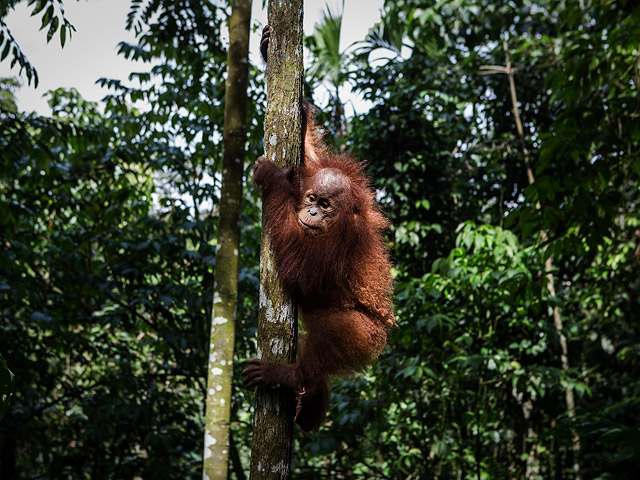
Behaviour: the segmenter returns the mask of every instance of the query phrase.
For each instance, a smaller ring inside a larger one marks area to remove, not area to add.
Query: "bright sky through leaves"
[[[109,93],[94,83],[99,77],[116,78],[126,81],[130,72],[146,69],[141,65],[137,65],[117,54],[117,44],[121,41],[134,41],[133,33],[125,31],[125,20],[131,0],[91,0],[84,2],[68,0],[64,3],[66,15],[77,30],[64,48],[60,47],[59,37],[55,36],[50,43],[46,44],[46,31],[39,31],[41,20],[39,14],[31,18],[32,7],[27,7],[27,2],[20,3],[15,10],[8,15],[6,22],[26,55],[38,71],[40,86],[36,89],[26,84],[26,79],[22,78],[23,86],[17,93],[19,108],[25,111],[36,111],[41,114],[51,114],[48,106],[42,96],[46,91],[62,87],[75,87],[86,100],[98,101]],[[352,42],[363,40],[368,30],[380,17],[381,0],[352,0],[345,2],[344,25],[342,31],[341,48],[346,49]],[[260,31],[266,20],[266,13],[260,0],[253,1],[253,24],[260,26],[252,33],[250,58],[253,63],[259,63],[258,50]],[[309,0],[305,6],[305,34],[311,34],[314,26],[321,19],[325,1]],[[0,66],[0,77],[18,76],[18,68],[10,69],[10,56]],[[329,4],[334,11],[338,11],[342,1],[330,0]],[[362,104],[355,98],[348,98],[358,106]]]

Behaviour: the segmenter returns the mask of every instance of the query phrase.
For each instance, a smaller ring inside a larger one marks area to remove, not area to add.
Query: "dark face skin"
[[[300,207],[298,211],[298,222],[308,235],[315,236],[322,235],[329,231],[344,208],[351,192],[350,183],[347,177],[337,170],[326,168],[317,172],[308,184]]]

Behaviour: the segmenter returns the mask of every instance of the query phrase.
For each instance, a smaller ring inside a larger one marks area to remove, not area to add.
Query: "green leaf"
[[[47,44],[52,39],[58,28],[59,24],[59,19],[56,15],[52,20],[47,35]]]
[[[9,53],[11,46],[11,44],[9,40],[7,40],[0,56],[0,61],[2,61],[6,58]]]
[[[0,420],[3,418],[8,410],[15,387],[15,376],[11,371],[2,356],[0,354]]]
[[[47,3],[47,1],[45,0],[38,0],[36,6],[33,11],[32,10],[31,16],[35,16],[43,10]],[[29,4],[33,4],[35,0],[34,1],[30,1]]]
[[[41,25],[40,30],[42,30],[47,26],[48,26],[50,22],[54,15],[54,8],[51,4],[43,16]]]

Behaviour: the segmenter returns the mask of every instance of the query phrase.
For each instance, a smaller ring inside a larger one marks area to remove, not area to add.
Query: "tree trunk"
[[[511,65],[507,41],[504,39],[503,46],[506,61],[505,72],[508,76],[514,117],[518,134],[522,147],[527,177],[530,184],[536,182],[531,166],[518,106],[513,69]],[[561,365],[564,372],[568,375],[570,368],[568,357],[568,344],[564,334],[562,317],[557,304],[553,309],[552,313],[555,329],[558,336],[561,349]],[[579,460],[581,449],[580,438],[576,430],[572,428],[572,447],[574,459],[573,468],[576,480],[581,480],[582,476]],[[554,265],[553,256],[549,256],[545,262],[545,267],[548,291],[550,296],[556,297],[555,280],[553,275]],[[567,416],[571,419],[575,419],[575,404],[573,388],[566,387],[565,394],[565,402],[567,410]],[[540,230],[541,239],[545,244],[548,240],[548,233],[544,230]],[[539,200],[536,203],[536,209],[541,211],[542,207]],[[529,472],[529,464],[526,468]]]
[[[270,36],[267,69],[267,108],[265,116],[265,156],[279,166],[298,165],[301,159],[301,103],[303,79],[303,0],[269,0],[268,11],[268,22],[270,26]],[[258,388],[256,395],[254,427],[251,460],[251,479],[288,479],[290,475],[290,466],[292,450],[294,399],[292,392],[276,388],[268,389]],[[258,357],[272,362],[291,363],[295,361],[297,334],[297,310],[279,284],[268,237],[263,229],[261,254],[260,297],[258,328]]]
[[[248,79],[248,52],[251,9],[251,0],[233,0],[229,28],[230,41],[227,60],[228,72],[225,91],[221,201],[220,199],[216,260],[207,385],[203,480],[226,480],[228,467],[230,414],[235,328],[235,314],[237,302],[238,278],[239,223],[241,212],[242,190],[246,136],[246,95]]]

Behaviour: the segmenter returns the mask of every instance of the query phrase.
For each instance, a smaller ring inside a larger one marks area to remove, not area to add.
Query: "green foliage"
[[[0,110],[7,112],[13,113],[17,113],[18,109],[15,100],[14,94],[16,90],[20,87],[20,83],[17,79],[13,78],[0,78]]]
[[[0,354],[0,420],[6,414],[15,388],[15,376],[11,371]]]
[[[29,83],[33,82],[33,86],[37,88],[39,80],[36,69],[30,62],[23,52],[3,19],[17,4],[26,1],[32,7],[31,16],[42,15],[40,30],[47,30],[46,37],[47,44],[58,32],[61,46],[64,47],[68,36],[70,38],[75,29],[65,16],[64,8],[62,0],[4,0],[0,5],[0,62],[11,57],[11,68],[18,63],[20,67],[20,73],[24,72]]]
[[[572,431],[580,435],[582,478],[634,478],[640,469],[640,328],[636,318],[640,307],[640,176],[639,71],[640,9],[631,1],[508,2],[448,0],[429,5],[416,0],[388,1],[381,22],[359,46],[353,64],[338,67],[373,105],[370,112],[352,120],[344,143],[364,160],[393,226],[388,239],[395,263],[397,327],[383,356],[362,375],[334,382],[329,420],[316,435],[298,437],[293,478],[553,478],[573,479]],[[0,426],[1,475],[10,477],[142,478],[193,478],[201,467],[204,384],[219,181],[225,47],[219,35],[226,14],[212,2],[132,1],[128,23],[138,42],[119,46],[122,55],[147,62],[148,70],[101,82],[112,90],[103,111],[70,89],[50,93],[53,119],[18,114],[9,83],[3,83],[0,124],[0,351],[15,374],[15,393]],[[245,189],[235,368],[254,353],[259,238],[258,203],[254,189]],[[231,478],[244,478],[250,445],[252,395],[236,383],[232,400]],[[248,167],[262,151],[262,77],[254,68],[250,87]],[[511,58],[526,149],[535,179],[527,179],[523,145],[517,133],[508,76],[480,69],[505,64],[504,42]],[[570,369],[562,369],[560,339],[551,315],[556,306],[563,321]],[[577,402],[573,418],[568,415],[564,395],[571,389]],[[369,63],[382,47],[392,54]],[[555,295],[549,293],[548,274],[554,277]]]
[[[637,22],[640,10],[629,2],[528,2],[512,3],[449,1],[432,5],[411,1],[387,2],[382,21],[359,48],[358,87],[374,105],[370,113],[352,121],[347,142],[368,164],[393,227],[390,239],[397,265],[396,310],[399,321],[385,356],[361,380],[335,383],[331,423],[306,445],[298,469],[310,478],[573,478],[571,429],[577,430],[583,443],[579,460],[584,478],[633,478],[638,469],[640,425],[634,415],[640,371],[636,346],[640,333],[635,313],[639,308],[637,212],[639,173],[635,166],[640,144],[633,131],[638,109]],[[508,81],[505,75],[480,75],[480,67],[505,64],[504,40],[514,65],[517,95],[536,182],[529,186],[523,153],[514,122]],[[559,340],[550,312],[558,306],[569,343],[569,371],[562,371]],[[577,405],[574,420],[566,416],[565,390],[573,389]],[[368,56],[380,47],[392,51],[391,57],[369,64]],[[549,295],[546,273],[554,274],[557,295]],[[553,254],[555,270],[546,272],[546,260]],[[542,230],[550,240],[540,244]]]
[[[197,442],[186,433],[197,429],[202,389],[197,352],[205,351],[206,314],[210,300],[194,280],[206,276],[205,257],[213,255],[213,247],[207,246],[212,226],[191,224],[184,209],[153,216],[151,199],[155,189],[151,170],[144,164],[134,146],[119,139],[108,122],[95,123],[95,108],[74,95],[58,91],[52,96],[53,110],[62,112],[57,120],[4,116],[1,126],[2,136],[13,140],[0,154],[4,160],[0,171],[3,291],[0,300],[2,316],[0,347],[19,379],[11,409],[1,428],[1,435],[24,476],[42,472],[52,477],[71,475],[97,477],[125,476],[134,474],[171,476],[192,470]],[[185,452],[167,465],[167,448]],[[181,410],[166,409],[172,403],[183,405]],[[94,121],[88,126],[81,125],[88,117]],[[168,389],[175,378],[184,378]]]
[[[346,81],[346,63],[347,57],[344,52],[340,52],[340,38],[341,34],[344,4],[339,13],[333,12],[331,8],[327,5],[320,23],[316,25],[313,34],[307,38],[307,43],[311,52],[314,57],[314,61],[306,73],[307,78],[306,81],[313,83],[319,81],[325,81],[334,87],[338,87]]]
[[[319,88],[325,88],[329,96],[326,107],[329,126],[337,144],[346,132],[346,121],[343,101],[340,97],[340,88],[350,81],[352,74],[350,70],[350,61],[351,55],[348,50],[340,51],[340,42],[343,23],[344,0],[339,12],[334,12],[327,4],[323,14],[321,21],[315,25],[312,35],[305,38],[305,43],[312,56],[312,62],[305,72],[305,85],[309,92],[304,92],[313,98],[313,91]],[[323,117],[321,112],[319,118]]]
[[[0,300],[0,350],[16,375],[16,391],[0,428],[0,476],[10,478],[41,476],[52,478],[195,478],[201,470],[204,393],[212,290],[219,177],[216,171],[221,149],[216,137],[222,129],[223,91],[226,52],[218,37],[224,14],[210,2],[176,4],[150,2],[130,16],[130,27],[136,30],[141,45],[122,45],[122,53],[138,52],[151,62],[155,70],[132,75],[143,82],[141,88],[126,87],[118,80],[103,81],[119,90],[105,99],[105,110],[81,98],[75,90],[56,90],[48,95],[54,118],[31,117],[4,107],[0,115]],[[254,300],[257,296],[259,219],[255,196],[248,192],[241,224],[244,233],[241,255],[238,355],[247,358],[255,332]],[[250,156],[254,158],[263,134],[252,107]],[[238,392],[232,406],[234,414],[247,421],[249,407],[245,392]],[[234,449],[246,452],[249,439],[234,442]],[[161,74],[163,80],[150,82],[152,74]],[[246,431],[244,422],[232,427]],[[252,95],[263,96],[254,86]]]

